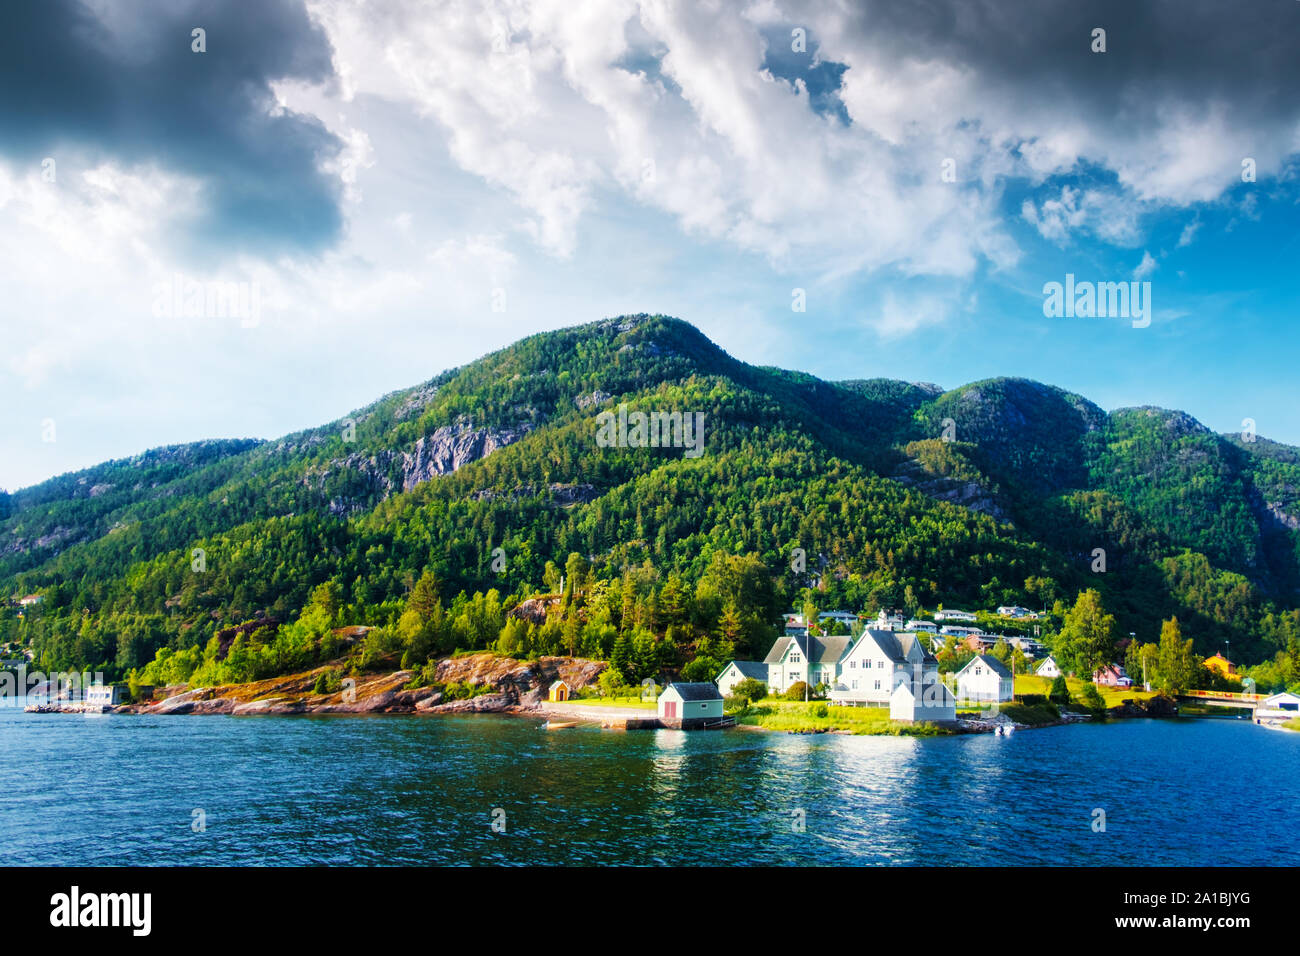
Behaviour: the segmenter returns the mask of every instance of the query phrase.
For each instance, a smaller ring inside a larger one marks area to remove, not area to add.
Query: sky
[[[625,313],[663,313],[689,320],[735,357],[835,379],[889,377],[953,387],[992,376],[1025,376],[1079,392],[1107,409],[1144,404],[1185,410],[1217,432],[1240,432],[1249,418],[1261,436],[1300,445],[1296,380],[1300,172],[1300,3],[1260,0],[1245,8],[1212,0],[1153,2],[783,2],[302,0],[140,2],[48,0],[15,5],[0,39],[0,487],[11,489],[160,445],[222,437],[272,437],[334,420],[390,391],[416,384],[529,334]],[[1136,283],[1148,316],[1047,314],[1047,288],[1076,283]]]

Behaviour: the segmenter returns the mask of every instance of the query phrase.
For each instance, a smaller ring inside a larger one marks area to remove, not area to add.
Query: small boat
[[[544,725],[544,729],[551,730],[567,729],[575,727],[580,723],[576,720],[570,721],[549,721]]]

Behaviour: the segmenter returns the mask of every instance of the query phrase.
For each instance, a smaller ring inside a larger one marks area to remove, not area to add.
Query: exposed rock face
[[[400,490],[406,491],[423,482],[455,471],[519,440],[532,430],[532,423],[524,421],[512,428],[475,428],[471,421],[460,421],[452,425],[442,427],[415,442],[408,452],[382,451],[372,454],[354,453],[308,470],[300,480],[303,485],[324,494],[327,488],[337,488],[341,483],[347,490],[345,494],[333,494],[325,505],[331,514],[342,516],[366,510]],[[581,488],[590,486],[556,486],[552,488]]]
[[[891,477],[905,486],[916,490],[935,500],[949,503],[988,515],[999,521],[1007,521],[1011,518],[1000,502],[997,494],[973,481],[963,481],[928,472],[916,460],[909,460],[898,467]]]
[[[558,595],[529,598],[521,602],[508,612],[508,616],[540,625],[545,622],[549,608],[558,606],[560,599]]]
[[[123,707],[120,712],[179,715],[228,714],[237,716],[314,714],[411,713],[478,713],[536,709],[545,698],[551,683],[561,678],[575,691],[592,684],[608,664],[579,658],[549,657],[529,662],[484,653],[440,661],[435,672],[436,684],[466,683],[493,690],[468,699],[446,701],[442,691],[434,687],[406,688],[414,673],[408,670],[357,680],[356,687],[326,695],[310,693],[316,677],[324,668],[287,678],[234,687],[198,688],[175,694],[158,703]]]
[[[553,503],[565,507],[581,503],[589,503],[598,497],[599,493],[594,486],[586,483],[551,483],[544,488]],[[524,484],[505,494],[511,500],[516,500],[533,497],[538,494],[533,485]],[[493,500],[503,495],[492,489],[482,489],[474,493],[472,497],[476,500]]]
[[[516,442],[530,431],[532,426],[527,423],[508,429],[496,429],[474,428],[471,423],[463,422],[448,426],[444,426],[417,441],[411,452],[402,454],[403,468],[402,488],[407,491],[423,481],[453,472],[467,464],[482,458],[496,450]]]

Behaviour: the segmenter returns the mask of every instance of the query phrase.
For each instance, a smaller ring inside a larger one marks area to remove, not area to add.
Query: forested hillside
[[[532,337],[312,430],[271,441],[218,441],[158,449],[0,497],[0,594],[44,596],[39,605],[0,611],[0,641],[29,646],[44,669],[92,668],[117,676],[163,655],[186,678],[198,667],[238,667],[251,676],[324,658],[340,625],[370,625],[371,656],[392,653],[414,668],[438,653],[491,645],[512,652],[580,652],[617,659],[628,675],[766,652],[783,610],[812,596],[822,610],[1018,604],[1049,610],[1049,637],[1080,590],[1097,588],[1120,633],[1153,642],[1171,615],[1206,655],[1231,640],[1234,657],[1260,663],[1300,643],[1300,451],[1267,441],[1215,435],[1183,413],[1144,408],[1107,413],[1081,397],[1037,382],[999,378],[953,390],[880,379],[840,383],[737,362],[686,322],[659,316],[629,316]],[[622,404],[638,410],[704,413],[704,454],[689,458],[682,448],[604,447],[596,442],[597,416]]]

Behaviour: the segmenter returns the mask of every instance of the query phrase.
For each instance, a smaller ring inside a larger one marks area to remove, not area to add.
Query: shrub
[[[814,706],[812,710],[812,715],[817,718],[825,718],[829,716],[829,710],[826,704],[822,703]]]
[[[768,693],[767,685],[763,682],[755,679],[747,678],[735,684],[732,690],[732,694],[738,697],[743,697],[750,701],[758,701],[763,699]]]
[[[1106,709],[1105,700],[1095,685],[1090,683],[1085,686],[1081,696],[1083,703],[1096,714],[1104,713]]]
[[[1069,703],[1070,699],[1070,694],[1066,680],[1063,675],[1058,675],[1053,681],[1047,697],[1050,702],[1059,705],[1064,705]]]
[[[799,681],[788,688],[784,695],[787,700],[795,701],[796,700],[801,701],[805,699],[805,696],[811,696],[811,690],[805,682]]]
[[[602,672],[597,681],[602,697],[617,697],[627,692],[628,686],[622,673],[616,667],[609,667]]]
[[[341,674],[339,670],[334,668],[330,668],[321,672],[317,677],[314,683],[312,693],[325,695],[338,692],[341,688]]]

